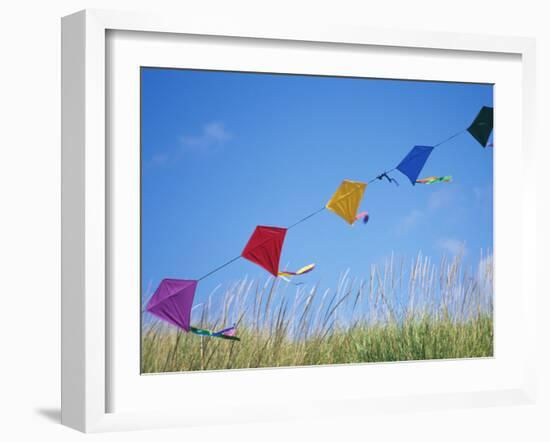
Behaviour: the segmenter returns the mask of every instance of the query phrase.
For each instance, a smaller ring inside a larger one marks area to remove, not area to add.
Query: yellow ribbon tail
[[[311,271],[315,268],[315,264],[310,264],[301,268],[295,272],[285,271],[278,272],[278,276],[283,277],[287,277],[298,276],[307,273]]]

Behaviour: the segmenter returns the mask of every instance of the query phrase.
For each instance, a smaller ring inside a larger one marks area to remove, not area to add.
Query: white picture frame
[[[112,386],[108,375],[112,357],[106,329],[112,319],[108,299],[109,276],[108,271],[109,218],[113,200],[109,194],[106,120],[108,116],[106,70],[108,53],[105,35],[111,31],[135,31],[178,35],[211,36],[284,41],[291,45],[300,42],[393,48],[467,52],[478,54],[511,54],[521,57],[521,150],[522,168],[516,174],[517,181],[534,171],[535,45],[533,39],[458,34],[366,29],[341,26],[308,26],[299,27],[242,22],[218,23],[192,17],[178,18],[119,12],[87,10],[63,18],[62,25],[62,350],[62,423],[84,432],[210,424],[213,418],[208,415],[191,415],[182,408],[109,412],[108,396]],[[331,415],[367,414],[374,409],[387,411],[496,405],[533,402],[535,395],[534,339],[527,339],[522,358],[522,379],[503,388],[484,389],[479,387],[472,391],[452,392],[442,390],[423,394],[401,395],[389,392],[385,395],[316,399],[305,408],[302,404],[268,407],[254,403],[249,397],[242,400],[240,413],[228,416],[224,422],[250,422],[275,419],[321,417]],[[515,213],[521,220],[520,250],[521,266],[521,323],[527,337],[535,334],[536,296],[536,237],[535,233],[536,195],[531,185],[521,187],[521,211]],[[300,371],[285,370],[285,377],[300,376]],[[233,380],[243,376],[242,372],[232,372]],[[265,374],[258,377],[257,382],[266,382]]]

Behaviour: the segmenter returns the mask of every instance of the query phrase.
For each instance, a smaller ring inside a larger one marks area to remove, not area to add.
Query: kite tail
[[[369,215],[367,211],[363,211],[355,216],[354,225],[358,220],[362,219],[364,224],[366,224],[369,220],[370,219]]]
[[[235,326],[230,327],[222,330],[218,332],[213,332],[206,329],[202,329],[191,326],[190,328],[190,332],[202,336],[213,337],[230,340],[239,341],[241,340],[235,334]]]
[[[307,273],[311,271],[315,268],[315,264],[310,264],[301,268],[295,272],[288,271],[284,271],[278,272],[278,276],[282,277],[286,277],[297,276]]]
[[[439,177],[431,176],[433,177],[429,177],[422,179],[420,179],[416,180],[416,183],[425,184],[432,184],[442,182],[449,183],[447,182],[452,182],[452,176],[447,176]]]
[[[366,211],[365,211],[358,213],[355,217],[355,221],[358,221],[359,220],[368,214],[368,212]]]
[[[236,326],[234,323],[232,326],[221,330],[212,334],[215,336],[224,335],[230,336],[234,336],[236,331]]]

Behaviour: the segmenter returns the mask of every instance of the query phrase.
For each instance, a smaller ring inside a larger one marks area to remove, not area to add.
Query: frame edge
[[[62,353],[61,368],[61,423],[82,432],[95,431],[106,414],[106,336],[105,237],[105,60],[105,25],[96,17],[85,10],[62,18],[62,60],[61,64],[62,80],[62,123],[61,244],[61,266],[62,316],[61,345]]]
[[[61,156],[61,313],[62,320],[61,329],[61,424],[84,432],[86,407],[85,400],[85,340],[84,325],[85,321],[84,266],[85,245],[84,178],[85,126],[84,110],[85,104],[85,13],[82,11],[63,18],[61,24],[61,44],[62,48],[61,71],[61,109],[62,131]]]

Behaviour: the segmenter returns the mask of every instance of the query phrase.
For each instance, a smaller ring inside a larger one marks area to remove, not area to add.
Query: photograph
[[[132,294],[141,313],[141,374],[479,358],[492,358],[494,351],[493,316],[493,151],[493,84],[282,73],[224,71],[141,66],[140,71],[140,292]]]

